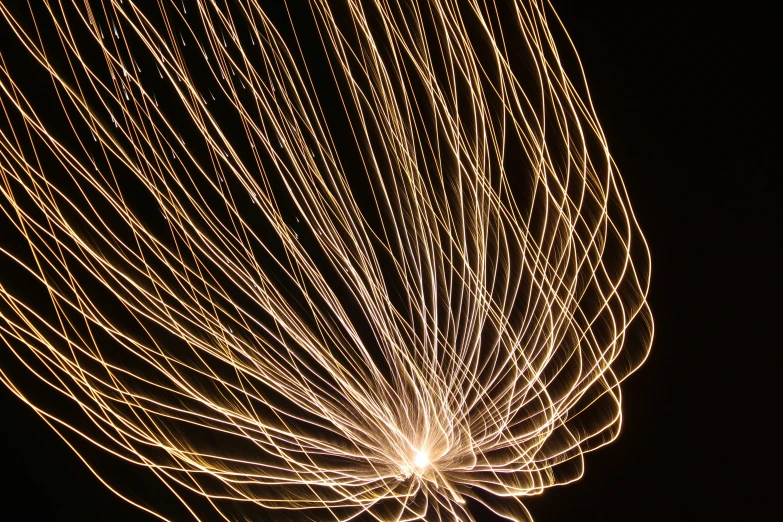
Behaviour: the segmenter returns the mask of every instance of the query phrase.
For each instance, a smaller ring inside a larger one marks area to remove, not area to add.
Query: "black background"
[[[657,329],[651,359],[625,384],[624,429],[619,441],[588,456],[586,474],[579,482],[551,490],[527,503],[537,521],[755,520],[772,514],[766,512],[778,452],[774,430],[778,409],[766,407],[777,393],[776,356],[783,346],[775,328],[780,322],[781,219],[779,149],[778,57],[773,14],[749,3],[734,3],[723,9],[717,3],[580,1],[554,1],[581,55],[595,105],[653,254],[652,307]],[[12,521],[45,520],[113,521],[154,519],[108,492],[57,436],[30,409],[4,389],[0,391],[0,447],[2,451],[1,519]],[[162,488],[151,474],[117,468],[138,476],[131,494],[150,496]],[[493,520],[487,513],[476,512],[477,520]]]

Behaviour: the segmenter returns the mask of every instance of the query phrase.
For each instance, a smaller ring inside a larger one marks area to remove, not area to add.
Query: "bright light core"
[[[425,468],[429,463],[429,458],[427,452],[419,451],[416,455],[414,463],[419,468]]]

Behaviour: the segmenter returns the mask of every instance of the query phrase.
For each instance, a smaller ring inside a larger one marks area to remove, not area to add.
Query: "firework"
[[[523,498],[581,476],[584,453],[614,440],[622,424],[620,382],[643,362],[651,345],[652,323],[646,301],[649,284],[649,254],[592,106],[576,54],[549,4],[519,0],[498,6],[475,1],[310,1],[307,9],[245,1],[72,1],[15,9],[0,3],[3,33],[11,36],[0,65],[0,159],[3,223],[16,237],[0,246],[7,271],[0,283],[0,331],[8,358],[0,379],[75,449],[84,440],[154,473],[195,518],[251,519],[257,511],[277,510],[276,517],[311,517],[321,520],[472,520],[466,501],[474,498],[507,519],[529,520]],[[22,386],[29,373],[65,407],[39,407]],[[165,520],[166,512],[123,497]],[[121,484],[106,484],[122,497]]]

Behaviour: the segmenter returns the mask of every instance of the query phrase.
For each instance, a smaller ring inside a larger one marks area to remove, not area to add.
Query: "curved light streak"
[[[31,406],[76,452],[84,440],[154,473],[198,520],[251,519],[258,510],[277,510],[276,518],[311,516],[319,520],[471,520],[468,497],[511,520],[530,520],[522,499],[581,477],[585,453],[612,441],[621,430],[621,382],[645,360],[652,340],[652,322],[647,303],[650,257],[595,114],[576,53],[551,6],[544,2],[518,0],[498,6],[470,1],[309,1],[308,26],[273,19],[260,1],[71,1],[16,10],[1,2],[2,32],[15,40],[22,57],[0,54],[0,173],[4,224],[16,231],[16,241],[0,245],[8,272],[0,281],[0,333],[15,364],[0,370],[0,381]],[[38,407],[25,389],[29,372],[73,410]],[[46,81],[35,84],[59,102],[43,104],[23,77],[35,69]],[[122,495],[121,486],[103,482],[121,497],[166,520],[166,513]]]

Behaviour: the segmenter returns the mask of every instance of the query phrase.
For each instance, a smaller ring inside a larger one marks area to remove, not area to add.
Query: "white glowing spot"
[[[414,461],[415,465],[419,468],[424,468],[429,465],[429,458],[427,452],[419,451],[416,456]]]

